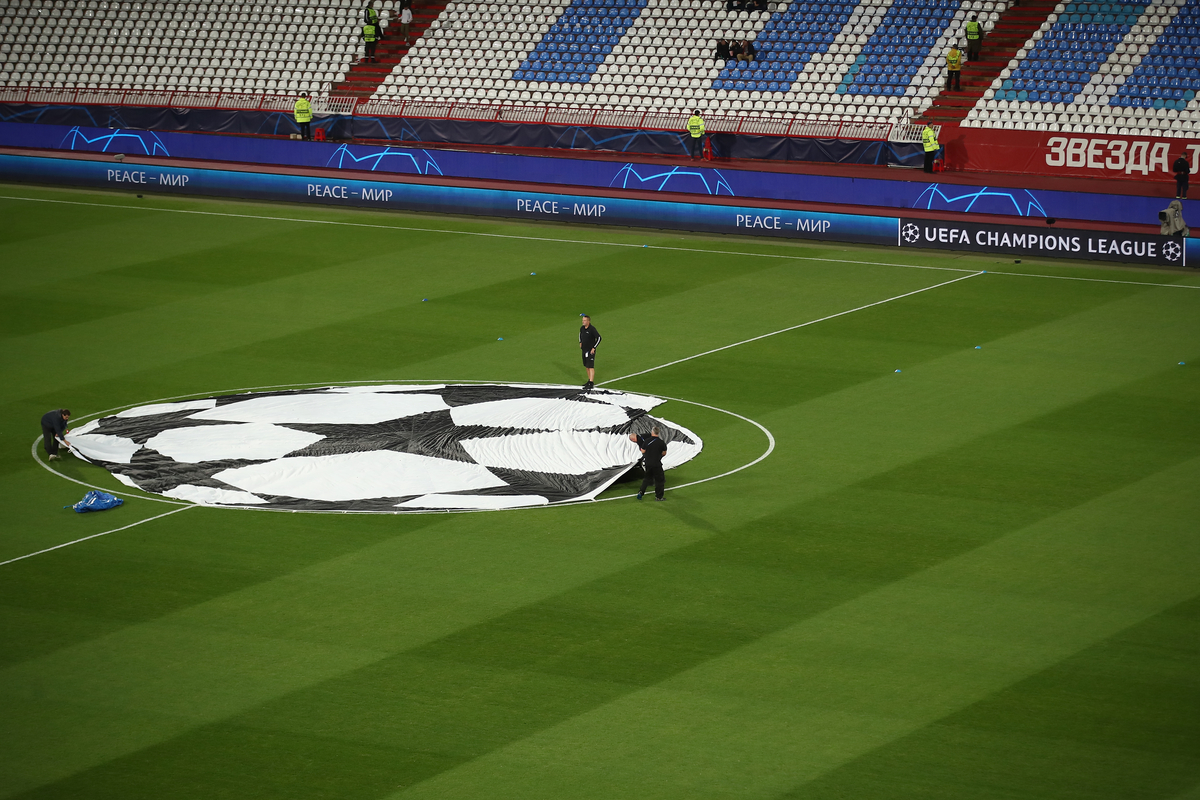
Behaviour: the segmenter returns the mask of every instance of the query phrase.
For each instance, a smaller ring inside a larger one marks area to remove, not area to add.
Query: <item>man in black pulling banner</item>
[[[661,501],[665,499],[665,475],[662,460],[667,451],[667,444],[659,438],[659,429],[654,426],[649,436],[630,435],[630,440],[637,443],[643,455],[643,463],[645,475],[637,496],[637,500],[642,500],[645,492],[653,480],[656,500]]]
[[[50,460],[59,460],[59,438],[64,438],[69,431],[66,426],[71,412],[67,409],[57,409],[47,412],[41,419],[41,423],[44,446]]]
[[[584,391],[594,388],[595,367],[595,356],[596,350],[602,339],[597,329],[591,325],[590,315],[583,315],[579,336],[579,341],[582,353],[583,364],[586,369],[588,381],[583,386]]]

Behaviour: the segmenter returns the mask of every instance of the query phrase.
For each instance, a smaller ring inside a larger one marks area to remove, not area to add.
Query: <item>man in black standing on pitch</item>
[[[68,431],[67,424],[70,418],[70,411],[66,409],[57,409],[47,412],[41,419],[42,434],[44,446],[50,460],[59,460],[59,438],[64,439]]]
[[[665,499],[665,475],[662,460],[667,451],[667,444],[660,438],[660,432],[657,426],[652,429],[649,437],[632,434],[628,437],[638,445],[643,455],[643,463],[645,475],[637,496],[637,500],[642,500],[645,492],[652,481],[654,485],[656,501],[661,501]]]
[[[598,347],[602,339],[598,331],[591,323],[590,315],[583,315],[579,336],[579,342],[582,354],[583,365],[586,369],[588,381],[583,386],[583,390],[589,390],[594,387],[596,347]]]

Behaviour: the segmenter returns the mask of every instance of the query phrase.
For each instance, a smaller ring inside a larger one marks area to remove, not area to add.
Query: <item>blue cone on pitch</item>
[[[975,348],[973,349],[980,350],[981,348],[981,346],[975,346]]]
[[[503,337],[498,337],[497,341],[503,341]]]
[[[895,373],[901,373],[901,369],[897,369],[896,368]]]
[[[1183,366],[1185,365],[1185,362],[1181,361],[1182,362],[1178,362],[1178,365]]]
[[[530,275],[532,276],[536,276],[537,273],[535,272],[531,272]]]
[[[422,302],[427,302],[428,300],[428,298],[424,298],[423,297]]]
[[[648,247],[648,245],[643,245],[644,248]]]

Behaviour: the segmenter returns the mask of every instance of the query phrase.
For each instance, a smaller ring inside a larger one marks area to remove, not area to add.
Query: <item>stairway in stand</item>
[[[333,86],[331,95],[352,96],[365,100],[370,98],[408,51],[410,47],[400,39],[399,13],[396,13],[385,30],[385,38],[378,44],[376,52],[377,62],[358,62],[347,72],[345,80]],[[414,2],[410,36],[410,41],[415,43],[446,7],[448,0],[431,0],[427,2]]]
[[[918,121],[936,124],[958,122],[963,119],[1025,43],[1054,10],[1056,0],[1022,0],[1018,6],[1007,9],[996,22],[992,31],[985,36],[978,61],[964,64],[961,74],[961,91],[942,91]],[[965,57],[965,39],[963,43]]]

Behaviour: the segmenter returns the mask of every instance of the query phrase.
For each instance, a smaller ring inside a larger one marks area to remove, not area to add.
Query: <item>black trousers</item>
[[[57,455],[60,448],[54,429],[43,426],[42,431],[44,447],[48,455]]]
[[[377,45],[377,41],[365,42],[365,58],[371,60],[375,60],[375,53]]]
[[[929,173],[933,173],[933,164],[937,151],[933,150],[924,152],[924,172]]]
[[[1186,173],[1180,175],[1176,175],[1176,199],[1186,199],[1189,185],[1189,177]]]
[[[690,151],[692,158],[698,158],[702,155],[703,147],[703,143],[704,135],[700,136],[695,136],[691,137]]]
[[[652,466],[650,465],[645,465],[645,475],[638,494],[644,494],[652,481],[655,489],[655,496],[660,499],[664,497],[665,491],[665,476],[662,464]]]
[[[967,40],[967,57],[969,61],[977,61],[980,56],[981,47],[982,43],[982,39]]]
[[[949,70],[947,74],[946,84],[945,88],[948,90],[961,91],[961,70]]]
[[[311,122],[299,122],[298,125],[302,138],[306,140],[311,140]]]

